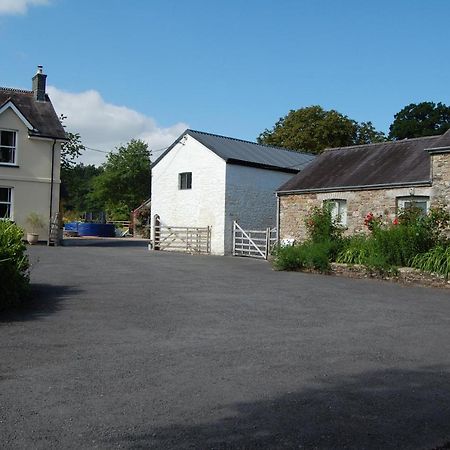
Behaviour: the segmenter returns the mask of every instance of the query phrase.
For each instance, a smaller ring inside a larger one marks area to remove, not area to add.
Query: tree
[[[406,106],[394,116],[394,120],[390,127],[389,138],[397,140],[402,139],[443,134],[446,130],[450,129],[450,107],[442,103],[426,102],[422,102],[418,104],[412,103]]]
[[[132,140],[124,146],[117,147],[117,152],[108,153],[107,160],[102,166],[102,172],[94,179],[93,188],[92,199],[103,203],[108,214],[117,220],[123,219],[128,219],[129,213],[149,197],[150,183],[150,154],[147,144],[140,140]]]
[[[375,130],[371,122],[364,122],[360,124],[335,110],[325,111],[321,106],[316,105],[290,111],[285,117],[280,118],[271,130],[266,129],[257,139],[259,143],[283,147],[299,151],[303,150],[313,153],[319,153],[328,147],[336,147],[377,142],[385,140],[384,134]]]
[[[78,213],[100,211],[104,211],[104,205],[93,197],[93,183],[95,178],[102,172],[102,168],[91,165],[86,165],[80,163],[67,168],[63,168],[61,172],[62,183],[61,194],[61,199],[63,203],[65,211],[70,211]]]
[[[65,131],[69,140],[61,144],[61,169],[69,169],[75,165],[75,161],[82,153],[85,149],[85,146],[82,144],[80,134]],[[61,113],[59,120],[65,129],[64,120],[68,117],[62,114]]]

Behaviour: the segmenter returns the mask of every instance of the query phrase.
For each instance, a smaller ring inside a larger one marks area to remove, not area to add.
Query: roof
[[[319,156],[301,172],[289,180],[278,189],[279,193],[299,192],[298,193],[378,188],[408,185],[431,184],[431,177],[429,149],[438,147],[450,146],[450,130],[443,135],[417,138],[355,146],[334,148],[327,150]]]
[[[233,164],[251,166],[265,169],[283,171],[283,172],[296,173],[312,161],[316,156],[306,153],[298,152],[281,148],[263,145],[252,142],[224,136],[198,131],[188,129],[154,162],[153,167],[177,144],[178,144],[185,135],[189,135],[213,152],[228,163]]]
[[[67,138],[64,129],[47,94],[46,101],[36,101],[34,97],[33,91],[29,91],[9,88],[0,87],[0,108],[11,101],[29,123],[35,128],[29,131],[30,136],[44,137],[49,138],[65,140]]]

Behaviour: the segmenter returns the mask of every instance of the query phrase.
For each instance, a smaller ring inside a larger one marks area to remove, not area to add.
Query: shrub
[[[316,243],[316,242],[307,241],[299,245],[278,248],[275,253],[275,258],[273,262],[275,268],[279,270],[289,270],[312,269],[318,270],[324,272],[328,271],[330,266],[330,255],[334,250],[333,245],[330,241],[320,242]]]
[[[313,207],[306,219],[305,224],[310,238],[312,242],[337,241],[341,239],[343,231],[343,229],[332,216],[331,209],[331,205],[325,203],[322,207]]]
[[[366,263],[368,258],[370,254],[370,243],[368,238],[364,235],[354,235],[344,241],[343,248],[336,257],[336,261],[339,263],[352,264],[358,264],[362,265]]]
[[[28,271],[29,265],[28,258],[26,254],[26,247],[23,241],[23,230],[13,223],[8,221],[0,220],[0,310],[18,305],[27,295],[29,291],[29,276]]]
[[[411,262],[412,267],[418,268],[418,269],[443,275],[448,280],[450,273],[450,245],[438,245],[425,253],[416,255]]]

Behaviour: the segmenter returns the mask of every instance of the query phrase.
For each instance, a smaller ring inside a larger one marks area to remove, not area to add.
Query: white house
[[[177,227],[211,227],[211,253],[220,255],[232,253],[232,233],[233,221],[237,221],[243,228],[262,229],[276,226],[276,201],[275,192],[279,186],[296,174],[313,159],[313,155],[267,146],[232,138],[187,129],[162,155],[152,166],[152,221],[158,215],[161,225]]]
[[[60,171],[60,143],[66,140],[66,134],[46,93],[46,75],[42,73],[42,67],[38,66],[38,71],[33,78],[31,91],[0,87],[0,218],[13,220],[22,227],[27,228],[26,218],[32,211],[42,217],[44,225],[39,231],[40,239],[46,240],[48,236],[49,218],[59,211]]]

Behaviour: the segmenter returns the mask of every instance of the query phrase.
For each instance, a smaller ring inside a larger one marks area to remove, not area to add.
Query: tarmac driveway
[[[268,262],[240,258],[194,256],[148,251],[144,243],[121,245],[91,241],[84,247],[30,248],[35,299],[27,310],[0,318],[0,448],[158,448],[231,449],[278,448],[433,449],[450,441],[450,300],[449,291],[406,287],[391,283],[272,271]]]

